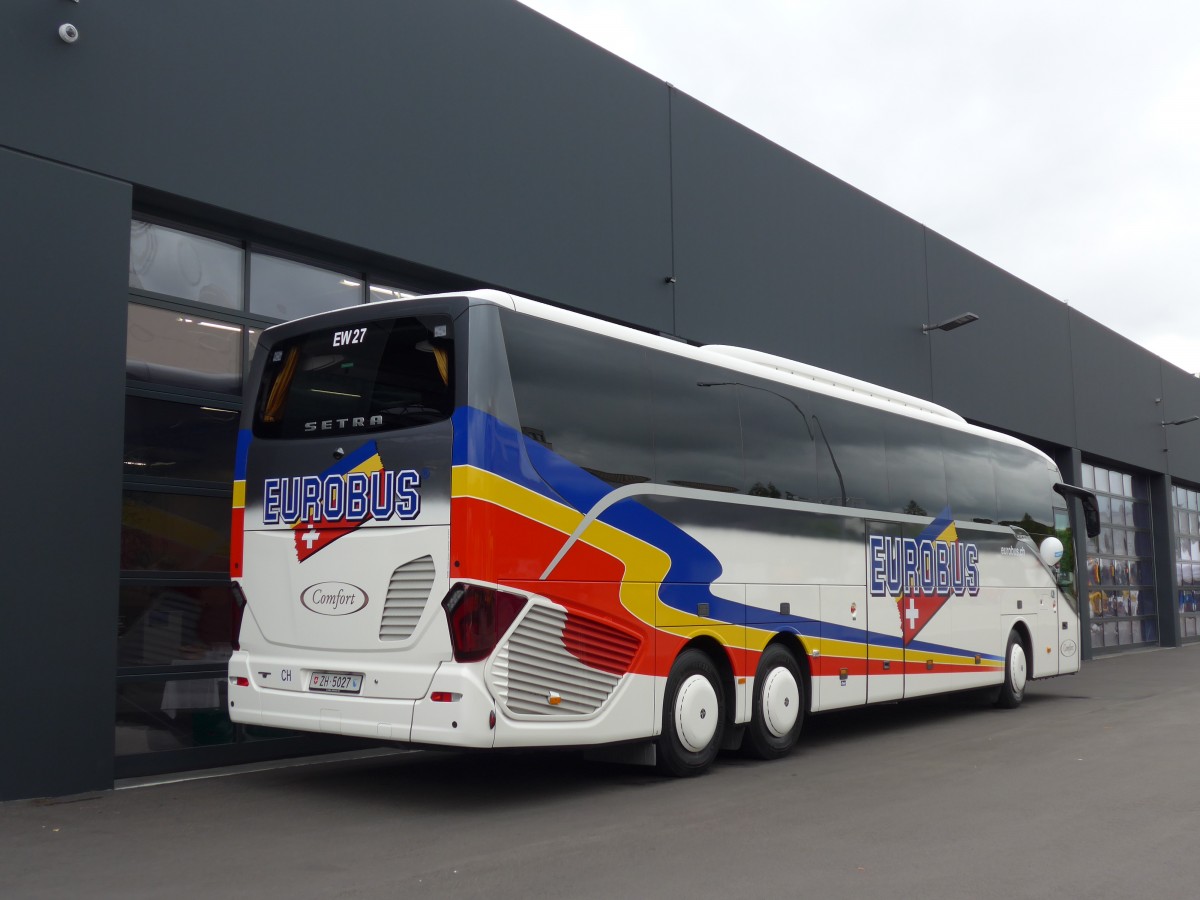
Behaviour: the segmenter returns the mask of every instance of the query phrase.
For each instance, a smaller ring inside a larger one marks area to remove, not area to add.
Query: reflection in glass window
[[[890,416],[886,432],[886,463],[891,511],[924,517],[938,516],[947,505],[946,469],[941,438],[941,429],[929,423],[901,416]]]
[[[288,320],[317,313],[364,303],[364,286],[361,280],[338,272],[259,253],[251,253],[251,260],[249,309],[253,313],[281,320]]]
[[[242,330],[240,326],[197,314],[187,314],[130,303],[128,307],[126,376],[132,381],[145,384],[235,394],[241,390],[241,354]]]
[[[211,677],[118,683],[115,737],[115,754],[122,756],[228,743],[235,740],[235,730],[226,710],[227,694],[227,677]]]
[[[230,529],[229,498],[143,491],[126,491],[123,504],[121,543],[121,570],[145,571],[227,572],[228,568]]]
[[[129,286],[191,301],[238,309],[242,308],[243,251],[237,246],[158,225],[134,220],[131,225],[129,272]]]
[[[997,507],[997,521],[1002,524],[1014,525],[1026,530],[1035,540],[1053,534],[1052,492],[1053,476],[1044,459],[1016,446],[1000,442],[992,442],[992,460],[996,485]]]
[[[401,299],[417,296],[418,292],[404,289],[375,284],[371,284],[368,289],[367,298],[367,302],[378,302],[390,300]]]
[[[531,317],[506,314],[502,319],[504,338],[522,433],[609,484],[615,486],[649,481],[654,472],[649,377],[645,349],[576,329],[563,327]]]
[[[884,436],[889,414],[870,407],[820,397],[815,400],[811,420],[819,441],[817,450],[818,490],[821,502],[858,508],[887,509],[889,503]]]
[[[981,450],[979,437],[947,429],[942,435],[949,505],[955,517],[961,520],[990,524],[996,522],[996,499],[995,478],[989,455]]]
[[[238,425],[238,413],[234,410],[128,396],[126,404],[123,470],[126,475],[231,482]]]
[[[744,483],[737,386],[729,371],[690,360],[663,355],[653,358],[655,478],[657,482],[715,491],[738,492]]]
[[[127,583],[122,586],[119,600],[118,667],[178,665],[225,664],[230,656],[235,618],[233,614],[234,603],[229,584],[197,585]]]
[[[816,463],[817,437],[809,418],[813,398],[806,393],[783,385],[757,382],[746,376],[736,385],[739,400],[745,472],[743,491],[751,495],[786,500],[813,501],[816,497]]]

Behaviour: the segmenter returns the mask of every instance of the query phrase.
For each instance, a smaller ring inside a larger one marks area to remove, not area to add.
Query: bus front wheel
[[[805,715],[805,695],[803,679],[794,656],[786,647],[779,643],[767,647],[761,658],[755,678],[752,719],[747,730],[747,752],[754,757],[765,760],[780,758],[790,753],[798,741]]]
[[[717,668],[705,653],[695,648],[682,652],[673,665],[667,683],[663,709],[662,731],[657,744],[657,765],[664,773],[679,777],[699,775],[709,768],[717,756],[722,740],[726,718],[724,695]]]
[[[1005,660],[1005,678],[996,702],[996,706],[1009,709],[1018,707],[1022,701],[1028,677],[1028,665],[1024,644],[1018,632],[1014,629],[1009,635]]]

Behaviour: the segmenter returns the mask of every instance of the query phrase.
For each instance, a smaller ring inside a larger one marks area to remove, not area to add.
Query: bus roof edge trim
[[[728,356],[807,379],[867,396],[884,402],[903,405],[957,422],[965,422],[964,418],[951,410],[926,400],[825,369],[752,349],[726,345],[704,345],[703,349],[713,353]]]

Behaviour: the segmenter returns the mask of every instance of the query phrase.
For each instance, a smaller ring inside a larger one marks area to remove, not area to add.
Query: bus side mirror
[[[1085,529],[1087,536],[1093,538],[1098,536],[1101,530],[1098,503],[1096,497],[1092,494],[1088,494],[1084,497],[1081,497],[1084,515],[1085,525]]]
[[[1054,485],[1054,490],[1065,498],[1077,498],[1081,502],[1083,509],[1086,536],[1093,538],[1100,534],[1100,519],[1097,499],[1093,493],[1085,489],[1061,483]]]

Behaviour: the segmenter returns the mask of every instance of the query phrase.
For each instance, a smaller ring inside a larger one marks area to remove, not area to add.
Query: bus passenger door
[[[868,583],[863,595],[866,607],[867,667],[867,691],[866,702],[871,703],[903,699],[904,693],[904,654],[899,599],[887,593],[877,594],[870,583],[872,568],[879,561],[873,561],[871,536],[902,538],[902,527],[897,523],[867,521],[866,526],[867,577]]]

